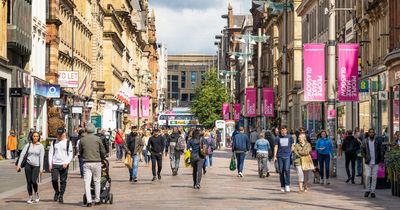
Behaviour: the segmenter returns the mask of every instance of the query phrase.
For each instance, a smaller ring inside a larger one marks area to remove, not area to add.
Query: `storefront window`
[[[43,110],[44,104],[46,99],[45,98],[38,95],[35,95],[34,98],[34,104],[33,114],[34,118],[33,121],[34,125],[33,125],[35,129],[39,131],[43,131]]]
[[[393,132],[400,131],[400,86],[395,86],[393,89],[394,93],[393,108]]]
[[[340,106],[338,106],[337,111],[338,129],[342,129],[346,130],[346,106],[344,105]]]
[[[370,105],[369,101],[359,102],[359,123],[360,129],[364,130],[364,132],[367,132],[370,127]]]

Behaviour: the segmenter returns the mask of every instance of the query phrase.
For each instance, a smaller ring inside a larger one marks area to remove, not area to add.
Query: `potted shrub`
[[[393,196],[399,196],[400,198],[400,147],[396,145],[397,146],[392,146],[390,150],[386,152],[385,158],[388,171],[388,177],[391,183],[392,193]]]

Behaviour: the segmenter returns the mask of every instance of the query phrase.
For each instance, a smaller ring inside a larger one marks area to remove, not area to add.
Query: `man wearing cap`
[[[156,181],[157,180],[156,173],[156,163],[157,165],[157,173],[159,181],[161,179],[162,161],[162,154],[164,147],[164,139],[163,137],[159,135],[159,131],[158,129],[154,129],[153,134],[149,139],[147,147],[151,154],[152,170],[153,177],[152,181]]]
[[[71,141],[66,139],[65,128],[61,127],[57,129],[57,139],[52,142],[50,146],[48,158],[49,160],[49,170],[51,171],[52,179],[52,184],[55,192],[54,197],[54,201],[59,201],[59,203],[63,203],[63,196],[67,185],[68,169],[69,165],[72,160],[73,156],[73,147]],[[60,180],[60,188],[59,185],[59,178]]]
[[[103,145],[99,137],[94,134],[95,128],[92,123],[87,123],[85,128],[87,135],[81,138],[80,147],[80,153],[83,159],[84,165],[83,163],[84,176],[85,190],[87,202],[88,207],[92,206],[91,184],[92,178],[94,183],[95,189],[95,205],[100,205],[100,191],[101,169],[101,162],[105,157],[105,150]]]

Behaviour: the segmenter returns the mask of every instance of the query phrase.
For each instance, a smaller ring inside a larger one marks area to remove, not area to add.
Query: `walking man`
[[[95,129],[94,125],[92,123],[88,123],[85,128],[87,133],[88,134],[81,138],[80,145],[79,149],[84,163],[83,165],[84,175],[85,191],[87,202],[87,206],[90,207],[92,206],[91,183],[93,178],[95,189],[95,205],[100,205],[100,191],[101,169],[101,162],[105,157],[105,150],[103,144],[98,136],[94,135]]]
[[[252,158],[256,158],[256,153],[255,144],[258,139],[259,139],[259,135],[255,127],[252,132],[250,134],[250,140],[251,146]]]
[[[54,201],[58,201],[59,203],[63,203],[63,196],[66,189],[68,173],[69,165],[72,160],[73,156],[73,147],[71,141],[66,139],[65,128],[61,127],[57,129],[57,139],[52,142],[50,146],[48,157],[49,163],[49,170],[51,171],[52,183],[53,188],[55,192],[54,197]],[[59,179],[60,181],[60,187],[59,184]]]
[[[147,147],[151,154],[152,170],[153,177],[152,181],[156,181],[157,179],[156,175],[157,175],[159,180],[161,180],[162,160],[162,154],[164,146],[164,139],[163,137],[159,135],[159,131],[158,129],[154,129],[153,134],[154,135],[150,137]],[[157,165],[157,174],[156,171],[156,163]]]
[[[382,163],[383,159],[382,154],[382,139],[375,136],[375,129],[371,128],[368,133],[369,133],[369,137],[364,139],[362,143],[361,149],[362,157],[365,158],[365,169],[367,186],[366,191],[364,195],[364,197],[368,197],[370,194],[372,199],[376,197],[375,192],[377,180],[378,167],[380,163]]]
[[[237,160],[238,177],[243,177],[243,173],[244,163],[246,152],[250,150],[250,142],[249,137],[245,134],[244,133],[244,128],[242,127],[239,128],[239,133],[233,136],[233,141],[232,152],[235,153]]]
[[[169,150],[170,162],[172,173],[172,175],[175,176],[178,174],[179,164],[180,159],[181,151],[179,151],[175,148],[177,147],[179,138],[182,138],[179,132],[177,127],[174,127],[172,131],[172,134],[170,135],[169,136],[166,143],[166,148],[168,152]]]
[[[139,155],[144,145],[138,133],[137,132],[137,127],[132,125],[131,129],[131,133],[127,135],[126,148],[127,146],[127,155],[132,155],[133,165],[131,170],[129,170],[130,177],[130,181],[137,182],[138,167],[139,161]]]
[[[279,136],[275,139],[274,154],[274,161],[278,161],[278,165],[280,177],[281,189],[282,192],[290,192],[290,164],[292,152],[294,148],[294,142],[292,136],[287,134],[287,128],[288,127],[284,126],[281,129],[281,135]]]

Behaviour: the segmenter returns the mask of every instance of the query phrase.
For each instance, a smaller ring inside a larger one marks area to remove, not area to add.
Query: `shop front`
[[[6,146],[7,142],[7,138],[8,132],[11,128],[11,123],[10,119],[11,117],[11,113],[10,100],[13,99],[9,97],[9,90],[11,86],[12,79],[11,70],[8,66],[6,66],[1,63],[0,64],[0,153],[6,155],[6,157],[10,157],[10,154],[7,154]]]
[[[31,97],[32,112],[32,116],[31,117],[32,121],[31,123],[33,128],[38,131],[42,133],[42,137],[46,138],[47,136],[47,95],[46,88],[42,88],[47,86],[48,82],[45,81],[36,77],[32,77],[33,79],[33,85]]]
[[[322,129],[324,129],[324,119],[325,121],[323,114],[325,109],[324,104],[323,102],[310,102],[301,106],[301,111],[302,127],[306,129],[309,133],[311,138],[316,138],[317,133]]]
[[[389,141],[392,142],[395,137],[394,134],[399,131],[400,131],[400,65],[398,65],[390,71],[389,75],[390,75],[389,79],[390,91],[390,96],[389,105],[390,103],[389,109],[390,117],[389,121],[390,125],[388,130],[389,136]]]

